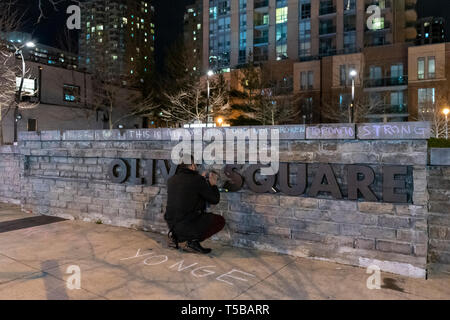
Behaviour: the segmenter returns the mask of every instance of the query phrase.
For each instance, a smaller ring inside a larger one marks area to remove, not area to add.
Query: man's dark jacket
[[[183,242],[189,240],[197,240],[201,239],[212,223],[212,215],[205,212],[207,202],[214,205],[219,203],[220,199],[220,193],[217,186],[210,186],[206,179],[196,171],[180,167],[176,174],[168,180],[168,195],[166,212],[164,217],[170,229],[172,229],[177,237],[179,242]]]

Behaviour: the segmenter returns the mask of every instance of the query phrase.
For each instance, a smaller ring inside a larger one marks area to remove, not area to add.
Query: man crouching
[[[225,225],[225,220],[222,216],[206,212],[207,204],[218,204],[220,200],[220,194],[217,184],[218,176],[214,173],[210,173],[208,177],[199,174],[197,167],[192,158],[190,164],[181,164],[178,168],[176,174],[168,180],[168,195],[166,212],[164,217],[169,227],[169,246],[178,249],[178,244],[186,242],[186,249],[205,254],[211,253],[211,249],[203,248],[200,243],[211,237],[222,230]]]

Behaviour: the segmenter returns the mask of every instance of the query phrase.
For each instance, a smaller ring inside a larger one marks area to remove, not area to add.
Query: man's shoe
[[[188,241],[186,247],[196,252],[203,254],[209,254],[212,250],[208,248],[203,248],[200,243],[199,241]]]
[[[178,241],[176,237],[173,233],[174,232],[169,232],[168,237],[168,247],[176,249],[179,249]]]

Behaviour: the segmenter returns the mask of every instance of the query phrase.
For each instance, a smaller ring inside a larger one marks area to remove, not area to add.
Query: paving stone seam
[[[281,267],[277,270],[271,273],[263,279],[262,279],[239,294],[233,298],[231,299],[234,300],[235,300],[259,284],[265,281],[272,276],[279,272],[283,269],[290,265],[298,260],[299,259],[293,259],[285,265]]]

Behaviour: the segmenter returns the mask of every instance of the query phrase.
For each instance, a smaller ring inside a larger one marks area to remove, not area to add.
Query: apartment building
[[[35,46],[31,48],[25,46],[22,50],[25,60],[42,64],[65,68],[77,71],[79,63],[77,54],[72,52],[68,52],[61,49],[41,44],[38,39],[33,38],[32,34],[23,32],[14,31],[6,33],[0,35],[1,38],[10,43],[8,46],[13,51],[15,50],[13,46],[20,47],[29,42],[33,42]]]
[[[446,42],[445,33],[445,26],[446,22],[444,18],[440,17],[428,17],[417,20],[417,35],[416,44],[419,45],[438,43]]]
[[[154,40],[155,40],[154,7],[150,1],[118,0],[89,0],[81,3],[82,19],[82,26],[79,43],[80,67],[89,72],[99,71],[108,78],[121,78],[122,80],[136,83],[143,82],[147,73],[153,68]]]
[[[19,109],[17,121],[18,131],[76,130],[109,129],[109,117],[113,117],[114,129],[121,125],[125,128],[145,127],[142,119],[138,117],[123,117],[129,114],[134,106],[132,101],[141,95],[139,91],[123,87],[117,87],[116,101],[114,103],[115,107],[111,115],[108,109],[96,107],[94,100],[93,76],[87,73],[56,66],[26,61],[27,74],[22,91],[22,99],[24,108]],[[3,131],[3,142],[7,144],[14,143],[14,111],[6,112],[6,107],[3,111],[2,127]],[[18,92],[21,78],[16,77],[16,89]],[[16,59],[15,63],[19,66],[22,62]],[[119,122],[115,121],[124,118]]]
[[[187,5],[184,17],[184,42],[188,49],[192,51],[192,55],[195,62],[194,66],[192,71],[202,71],[203,35],[203,5],[202,0],[196,0],[193,4]]]
[[[420,46],[416,46],[408,48],[408,55],[409,65],[408,72],[409,100],[411,105],[416,106],[411,110],[411,115],[413,119],[433,120],[437,114],[441,113],[442,109],[450,105],[450,43],[440,43]]]
[[[359,52],[366,47],[401,43],[415,40],[417,15],[415,9],[416,0],[247,0],[203,0],[203,12],[208,13],[203,15],[203,65],[205,70],[211,69],[226,71],[246,62],[250,52],[255,62],[273,61],[289,59],[293,61],[306,60],[339,54]]]

